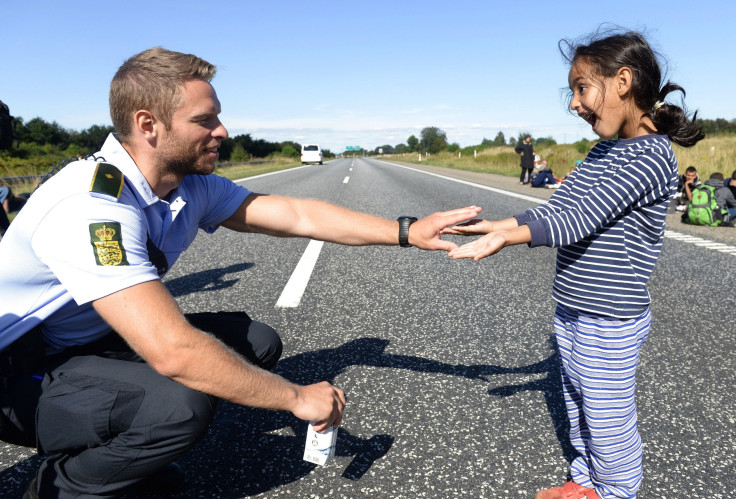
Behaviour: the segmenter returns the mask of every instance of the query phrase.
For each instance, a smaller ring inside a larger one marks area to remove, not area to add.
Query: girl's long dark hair
[[[645,111],[644,117],[651,119],[659,133],[666,134],[672,142],[685,147],[691,147],[705,137],[701,127],[696,125],[697,111],[689,119],[684,103],[680,106],[665,102],[665,97],[672,92],[679,91],[685,96],[685,90],[678,85],[669,81],[662,85],[662,72],[656,56],[644,36],[636,32],[611,33],[610,31],[603,32],[599,31],[583,42],[564,40],[559,41],[560,52],[570,66],[580,59],[591,64],[594,72],[603,78],[615,76],[622,67],[629,67],[633,73],[632,94],[636,106]]]

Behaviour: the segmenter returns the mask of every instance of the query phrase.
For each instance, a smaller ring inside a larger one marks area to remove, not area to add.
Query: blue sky
[[[0,99],[10,106],[11,114],[29,120],[37,116],[77,131],[95,124],[110,124],[107,102],[110,77],[127,57],[153,46],[196,54],[219,67],[213,82],[223,107],[222,119],[232,136],[245,133],[272,141],[293,140],[302,143],[319,143],[337,153],[352,144],[371,149],[386,144],[397,145],[429,125],[444,129],[450,141],[468,147],[503,131],[507,138],[525,131],[565,142],[594,137],[588,126],[565,110],[562,88],[567,86],[567,70],[557,48],[559,40],[587,35],[605,21],[645,32],[653,46],[667,58],[669,77],[687,90],[687,107],[699,110],[701,118],[736,118],[736,56],[736,1],[616,1],[599,10],[600,2],[392,1],[221,1],[217,2],[169,1],[0,1]]]

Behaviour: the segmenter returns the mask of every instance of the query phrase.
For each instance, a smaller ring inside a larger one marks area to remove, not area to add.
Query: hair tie
[[[662,107],[666,103],[663,101],[658,101],[654,104],[653,108],[655,111]]]

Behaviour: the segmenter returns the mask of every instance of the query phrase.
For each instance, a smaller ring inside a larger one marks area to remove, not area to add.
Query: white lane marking
[[[308,283],[324,243],[323,241],[311,240],[292,274],[276,304],[276,307],[293,308],[298,306]]]
[[[736,247],[725,244],[712,241],[702,238],[672,231],[666,230],[664,236],[683,242],[693,244],[700,247],[703,247],[725,253],[731,254],[736,256]]]
[[[385,161],[376,160],[390,165],[420,173],[471,186],[482,189],[541,204],[546,202],[547,200],[508,191],[446,176],[424,171]],[[665,230],[664,236],[684,242],[695,244],[697,246],[703,247],[730,254],[736,255],[736,247],[673,231]]]
[[[347,184],[349,180],[349,176],[346,176],[343,181],[343,184]]]
[[[349,171],[352,172],[353,168],[351,168],[353,167],[349,168]]]

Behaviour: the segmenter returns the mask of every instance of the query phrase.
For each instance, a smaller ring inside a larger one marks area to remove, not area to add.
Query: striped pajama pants
[[[588,316],[559,304],[555,313],[554,324],[561,362],[562,385],[570,424],[570,441],[580,455],[571,464],[571,476],[576,483],[594,489],[602,499],[635,497],[642,481],[642,442],[637,429],[637,413],[635,399],[635,377],[639,359],[639,353],[648,335],[651,324],[650,310],[635,319],[617,320]]]

